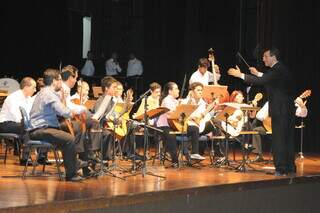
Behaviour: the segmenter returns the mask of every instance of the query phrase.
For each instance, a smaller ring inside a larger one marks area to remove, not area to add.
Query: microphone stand
[[[144,142],[143,159],[142,164],[141,171],[137,172],[134,170],[132,171],[136,173],[134,173],[124,177],[129,177],[139,175],[137,174],[142,174],[142,177],[144,177],[147,175],[149,175],[161,178],[166,178],[163,176],[157,175],[150,171],[147,171],[146,159],[147,159],[146,155],[147,149],[149,142],[148,128],[150,128],[150,126],[148,124],[147,126],[149,118],[147,114],[147,94],[151,91],[150,89],[142,95],[140,97],[134,104],[135,104],[144,98],[144,124],[140,125],[144,127]],[[153,127],[151,128],[157,131],[161,132],[163,131]],[[134,143],[135,144],[135,140]],[[133,146],[135,147],[135,145]],[[134,151],[135,153],[135,150]]]

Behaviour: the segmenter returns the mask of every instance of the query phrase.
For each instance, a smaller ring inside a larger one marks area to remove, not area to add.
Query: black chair
[[[5,149],[4,163],[6,164],[7,154],[10,147],[10,146],[14,146],[16,149],[18,153],[19,161],[20,159],[20,147],[22,142],[21,140],[21,136],[19,134],[9,133],[0,133],[0,140],[4,140],[6,148]]]
[[[32,175],[35,176],[35,170],[38,163],[39,156],[38,151],[39,149],[43,149],[49,151],[53,151],[54,156],[58,174],[59,178],[59,180],[62,180],[62,174],[60,168],[60,163],[59,154],[56,146],[53,145],[47,142],[38,140],[31,140],[29,135],[30,125],[30,124],[27,113],[23,107],[19,107],[22,115],[22,123],[24,127],[25,131],[24,135],[23,136],[23,140],[22,149],[25,149],[27,153],[28,159],[30,158],[33,166]],[[24,179],[27,175],[27,172],[28,162],[26,162],[23,172],[22,178]],[[31,154],[34,152],[36,155],[35,159],[32,159]],[[44,164],[43,167],[42,171],[43,173],[45,169],[45,165]]]

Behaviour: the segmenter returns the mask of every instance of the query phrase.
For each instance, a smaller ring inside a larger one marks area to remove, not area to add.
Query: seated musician
[[[257,131],[260,133],[258,134],[252,135],[252,145],[255,149],[253,151],[256,155],[255,159],[252,161],[256,162],[260,162],[264,160],[261,139],[261,135],[266,135],[266,130],[262,123],[269,115],[269,106],[268,102],[266,102],[261,109],[257,112],[253,127],[253,131]],[[296,111],[295,114],[298,117],[302,117],[302,118],[307,116],[308,111],[304,101],[299,97],[298,96],[295,100]]]
[[[160,106],[159,104],[161,93],[161,85],[156,82],[154,82],[150,84],[149,87],[151,91],[151,95],[147,97],[147,110],[155,109],[159,107]],[[144,114],[145,108],[145,101],[144,98],[141,102],[137,111],[133,116],[133,118],[138,116]],[[153,125],[155,120],[153,119],[148,121],[151,123],[149,124]]]
[[[236,109],[227,119],[227,124],[225,121],[221,121],[222,132],[226,134],[233,135],[231,136],[237,137],[240,133],[243,127],[244,123],[243,111],[240,109]],[[243,93],[240,90],[236,90],[231,93],[229,100],[231,102],[242,104],[244,99]],[[223,153],[225,153],[225,143],[220,143],[219,145],[222,152]],[[245,141],[240,141],[244,144],[242,144],[243,148],[248,148],[248,143]]]
[[[125,145],[123,149],[125,155],[129,156],[128,155],[133,157],[134,152],[133,149],[133,141],[143,140],[143,138],[139,137],[136,136],[138,135],[134,135],[136,131],[137,132],[143,132],[144,129],[141,127],[137,127],[133,121],[129,121],[128,124],[128,134],[125,141]],[[158,108],[161,94],[161,85],[156,82],[154,82],[149,85],[149,89],[151,90],[151,95],[147,97],[147,111],[150,110]],[[145,110],[145,98],[143,98],[136,113],[133,114],[133,119],[144,114]],[[149,125],[153,125],[157,122],[155,121],[159,118],[148,119]],[[158,140],[157,134],[151,134],[153,137],[154,135],[153,139],[158,141],[157,138]],[[152,133],[154,131],[150,130],[152,131],[148,133]],[[136,154],[137,158],[138,157],[140,156]]]
[[[105,76],[101,81],[101,85],[103,93],[98,99],[94,107],[93,111],[94,115],[91,118],[100,122],[100,124],[93,125],[91,131],[90,135],[92,143],[92,150],[96,151],[99,150],[101,151],[103,160],[107,161],[112,159],[112,153],[113,135],[112,130],[105,128],[105,124],[107,120],[106,116],[109,116],[113,109],[116,103],[113,99],[114,94],[117,87],[117,80],[110,76]]]
[[[91,143],[89,140],[85,140],[86,128],[90,128],[91,124],[90,115],[87,109],[84,105],[80,105],[80,103],[76,104],[71,101],[71,96],[70,91],[75,85],[77,81],[78,75],[78,69],[72,65],[68,65],[63,67],[61,72],[62,82],[61,96],[62,100],[64,100],[66,107],[78,113],[76,114],[82,114],[85,118],[82,117],[83,120],[78,121],[74,120],[71,121],[72,125],[71,125],[73,130],[71,130],[63,123],[61,124],[61,128],[66,131],[73,131],[74,136],[75,138],[74,142],[76,145],[76,151],[78,154],[80,159],[84,161],[90,161],[94,162],[96,161],[93,154],[91,147]],[[89,168],[83,168],[83,173],[85,176],[89,176],[91,172]]]
[[[163,141],[165,146],[165,150],[168,151],[171,156],[172,162],[172,167],[177,168],[178,166],[177,146],[176,141],[176,136],[169,133],[173,130],[172,129],[169,125],[168,120],[168,114],[176,109],[178,102],[177,98],[179,97],[179,90],[177,84],[173,82],[168,82],[164,87],[162,95],[160,101],[161,106],[166,107],[171,110],[170,111],[159,116],[159,118],[157,121],[157,127],[158,127],[164,131],[161,135]]]
[[[70,100],[74,103],[79,104],[85,104],[86,102],[89,98],[89,93],[90,89],[89,84],[85,81],[78,81],[77,88],[77,92],[70,97]],[[82,96],[80,99],[80,94],[82,94]],[[81,99],[81,103],[80,102]]]
[[[192,113],[188,119],[187,117],[187,136],[191,139],[192,147],[192,151],[190,157],[191,159],[204,160],[205,158],[199,154],[199,136],[200,138],[199,129],[199,121],[203,118],[203,114],[206,110],[206,107],[207,103],[202,99],[202,95],[203,85],[199,82],[193,82],[189,87],[189,93],[187,97],[180,103],[187,104],[191,104],[198,105],[197,109],[193,112]]]
[[[34,140],[42,140],[55,145],[62,150],[65,169],[66,171],[66,181],[81,181],[83,178],[77,174],[77,170],[81,167],[86,166],[86,164],[79,161],[77,161],[75,144],[74,142],[75,138],[69,133],[61,129],[58,121],[57,116],[61,116],[65,118],[72,118],[76,112],[64,106],[61,101],[58,92],[61,90],[62,86],[61,76],[59,71],[54,69],[47,69],[44,73],[44,82],[46,86],[38,93],[34,101],[34,103],[30,112],[30,119],[31,127],[30,138]]]
[[[4,101],[3,105],[0,112],[0,133],[13,133],[18,135],[23,133],[24,128],[21,124],[21,120],[22,118],[19,107],[23,107],[27,112],[29,114],[34,100],[32,96],[36,90],[36,83],[34,79],[30,77],[24,77],[20,83],[20,89],[8,95]],[[25,154],[23,154],[20,160],[20,165],[25,165],[27,161]],[[39,162],[43,162],[46,160],[40,157]],[[19,150],[16,146],[14,150]],[[15,153],[18,154],[20,153]]]

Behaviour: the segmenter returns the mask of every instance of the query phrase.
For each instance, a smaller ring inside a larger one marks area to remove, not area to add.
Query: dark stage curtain
[[[320,2],[315,0],[305,1],[292,1],[286,0],[282,1],[272,0],[258,0],[258,11],[257,15],[258,19],[257,33],[258,41],[261,47],[266,47],[272,45],[276,46],[281,50],[282,59],[290,68],[296,77],[296,92],[297,96],[306,89],[312,89],[312,94],[307,103],[309,113],[305,121],[306,128],[304,130],[305,136],[304,145],[305,151],[316,152],[320,151],[320,127],[319,123],[320,117],[320,108],[319,97],[320,67],[320,40],[316,30],[320,25],[320,15],[318,11],[320,10]],[[299,151],[299,132],[297,132],[297,151]],[[299,119],[296,120],[298,125]]]

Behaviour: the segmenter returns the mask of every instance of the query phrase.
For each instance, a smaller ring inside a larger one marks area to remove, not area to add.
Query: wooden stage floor
[[[156,174],[165,176],[165,179],[160,178],[148,175],[144,177],[140,174],[123,180],[106,175],[101,177],[89,179],[79,183],[60,181],[56,176],[46,177],[32,177],[22,180],[21,177],[23,167],[19,166],[17,157],[10,153],[6,164],[3,163],[4,152],[0,149],[1,160],[0,165],[0,211],[13,212],[37,212],[36,209],[46,209],[47,212],[65,212],[69,210],[83,210],[89,208],[94,208],[100,205],[124,205],[128,203],[138,203],[148,199],[156,194],[165,192],[170,193],[197,188],[198,189],[208,187],[218,187],[214,190],[232,190],[230,186],[244,187],[246,183],[254,183],[256,186],[250,185],[247,187],[255,187],[260,184],[265,183],[270,183],[274,184],[280,181],[286,181],[302,177],[316,177],[320,175],[320,155],[310,154],[305,154],[305,159],[296,161],[298,171],[296,177],[277,177],[264,173],[271,170],[272,165],[264,163],[250,164],[263,172],[249,171],[245,173],[232,170],[225,168],[214,168],[210,166],[209,156],[206,156],[206,160],[201,163],[201,168],[183,167],[179,169],[167,168],[160,166],[158,159],[153,167],[148,161],[147,171],[151,171]],[[129,168],[132,163],[125,161],[120,161],[120,165]],[[55,171],[54,166],[48,166],[47,171]],[[236,156],[236,160],[241,161],[241,156],[238,152]],[[231,165],[235,165],[239,162],[231,162]],[[121,176],[129,174],[121,174],[117,173]]]

